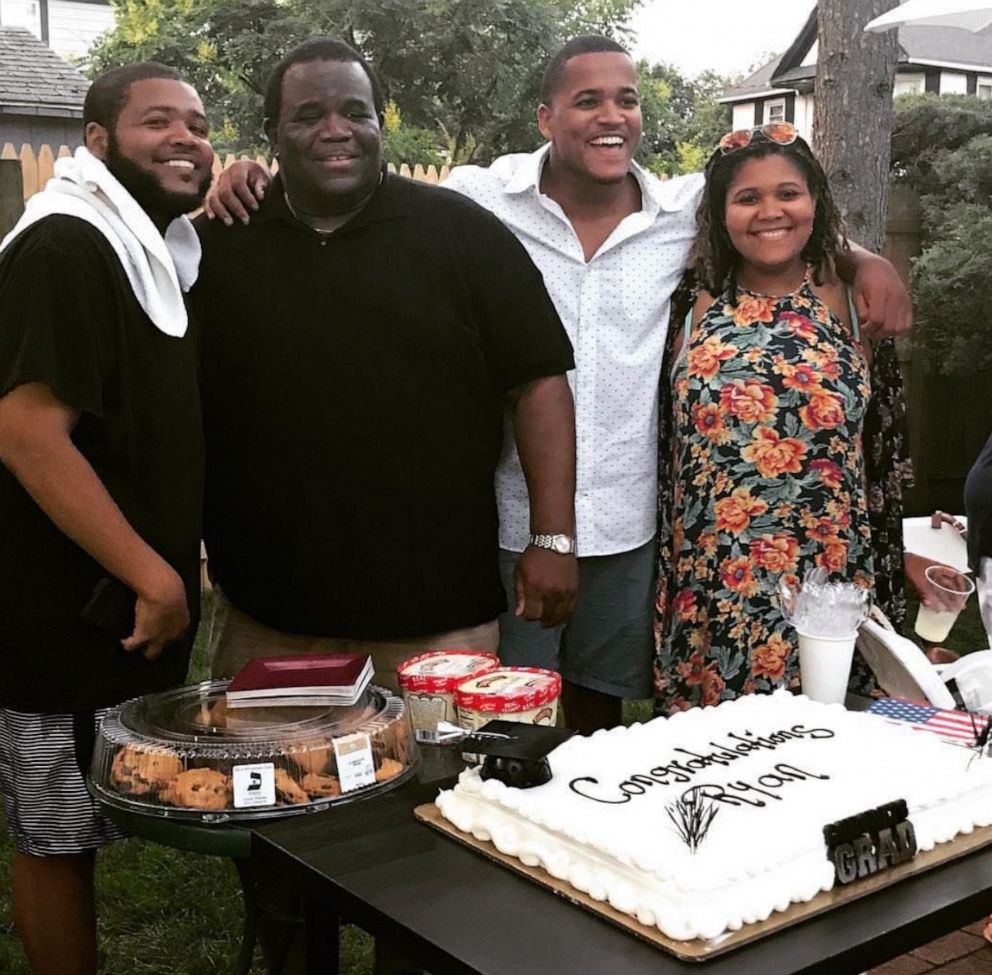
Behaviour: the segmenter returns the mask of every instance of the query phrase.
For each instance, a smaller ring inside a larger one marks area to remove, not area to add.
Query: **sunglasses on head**
[[[795,142],[798,137],[798,132],[795,126],[788,122],[775,122],[748,129],[734,130],[723,136],[718,143],[718,150],[722,156],[747,147],[757,138],[780,145],[786,146]]]

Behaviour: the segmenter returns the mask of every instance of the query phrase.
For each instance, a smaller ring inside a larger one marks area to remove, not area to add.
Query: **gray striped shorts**
[[[80,853],[96,849],[127,834],[104,815],[87,790],[78,764],[72,714],[35,714],[0,708],[0,785],[7,827],[19,852],[39,856],[47,856]],[[97,710],[96,724],[102,720],[106,710]]]

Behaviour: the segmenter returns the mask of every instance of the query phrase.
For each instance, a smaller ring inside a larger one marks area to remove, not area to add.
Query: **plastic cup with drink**
[[[936,591],[940,601],[936,606],[927,606],[921,601],[914,627],[916,634],[929,643],[941,643],[946,639],[971,593],[975,591],[975,584],[973,580],[959,573],[949,570],[941,565],[931,565],[924,571],[928,584]]]

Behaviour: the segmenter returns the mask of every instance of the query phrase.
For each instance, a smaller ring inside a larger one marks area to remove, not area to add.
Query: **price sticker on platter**
[[[235,809],[252,808],[274,805],[276,800],[273,762],[245,765],[235,765],[232,770],[233,802]]]
[[[333,744],[337,762],[338,775],[343,793],[375,783],[375,770],[370,738],[366,733],[356,733],[333,740]]]

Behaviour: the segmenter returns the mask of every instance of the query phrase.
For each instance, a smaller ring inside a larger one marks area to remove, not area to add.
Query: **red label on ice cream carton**
[[[497,714],[508,714],[531,710],[556,701],[560,696],[562,684],[561,676],[556,672],[538,668],[516,667],[504,667],[479,677],[474,677],[462,683],[455,692],[456,705],[459,709],[481,711]]]
[[[475,650],[453,649],[423,653],[404,661],[397,669],[398,682],[403,691],[437,694],[454,693],[457,687],[467,680],[496,670],[499,666],[499,658],[494,654]]]

